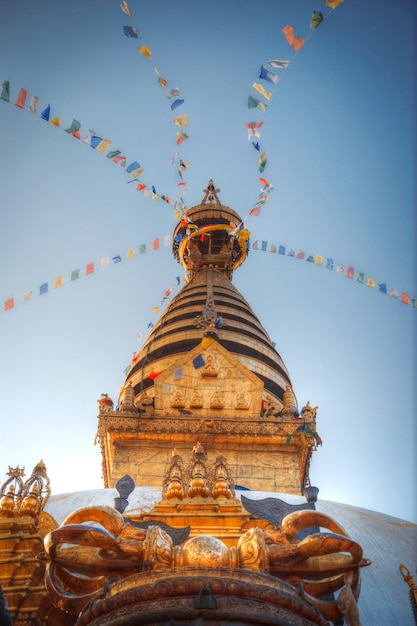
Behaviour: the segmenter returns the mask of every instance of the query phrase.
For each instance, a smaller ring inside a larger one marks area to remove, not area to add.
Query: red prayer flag
[[[346,273],[346,277],[354,279],[354,267],[352,266],[347,266]]]
[[[153,249],[155,250],[159,248],[160,246],[159,238],[158,238],[153,241]]]
[[[23,108],[24,107],[27,95],[27,91],[25,89],[21,88],[19,91],[17,99],[15,103],[15,105],[21,108]]]
[[[405,304],[410,304],[410,297],[407,293],[403,292],[402,291],[402,295],[401,302]]]
[[[94,262],[93,262],[86,265],[86,273],[87,275],[93,273],[94,271]]]
[[[250,210],[249,213],[250,216],[259,216],[261,208],[260,206],[256,206]]]
[[[136,186],[136,190],[142,190],[146,188],[146,185],[141,183],[140,183]]]
[[[149,377],[152,381],[153,380],[157,377],[162,373],[162,370],[157,372],[156,371],[152,371],[150,372]]]
[[[297,252],[296,257],[296,258],[300,259],[304,259],[305,255],[304,251],[302,251],[301,249]]]
[[[14,298],[11,298],[4,302],[4,309],[5,311],[14,308]]]
[[[282,30],[282,31],[286,38],[290,46],[297,52],[299,51],[304,44],[305,43],[303,39],[293,34],[293,27],[289,25],[286,25]]]

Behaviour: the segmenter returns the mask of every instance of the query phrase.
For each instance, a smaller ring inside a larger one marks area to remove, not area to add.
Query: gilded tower
[[[169,305],[151,331],[141,350],[134,359],[128,372],[116,408],[107,396],[99,401],[99,418],[97,438],[101,446],[105,487],[113,487],[121,476],[129,474],[138,486],[150,486],[159,488],[173,449],[179,454],[186,453],[199,441],[211,458],[225,453],[237,484],[254,490],[300,494],[309,483],[309,465],[312,452],[320,440],[316,431],[316,409],[307,404],[299,409],[286,366],[264,328],[248,303],[232,282],[232,274],[247,258],[250,235],[238,213],[221,203],[213,181],[209,181],[202,203],[188,210],[176,226],[173,235],[173,254],[186,272],[188,281]]]

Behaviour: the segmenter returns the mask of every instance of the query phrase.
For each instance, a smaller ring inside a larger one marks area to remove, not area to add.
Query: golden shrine
[[[10,469],[9,478],[0,490],[0,559],[5,566],[0,572],[0,582],[16,626],[40,626],[214,625],[219,626],[252,624],[299,625],[343,623],[360,626],[357,603],[360,587],[360,568],[369,564],[360,547],[333,518],[314,510],[315,488],[310,486],[309,467],[312,452],[322,443],[316,429],[317,408],[307,402],[300,411],[285,364],[246,300],[231,283],[232,273],[247,258],[249,233],[236,212],[220,203],[215,185],[210,180],[201,204],[190,209],[174,230],[173,254],[186,271],[189,280],[163,313],[130,367],[116,407],[108,394],[99,399],[97,442],[101,445],[104,484],[117,490],[113,508],[93,504],[70,513],[59,527],[43,510],[50,488],[42,462],[25,484],[18,468]],[[149,510],[124,511],[134,487],[160,487],[163,497]],[[276,498],[255,502],[236,494],[237,486],[258,491],[306,495],[306,504],[290,505]]]

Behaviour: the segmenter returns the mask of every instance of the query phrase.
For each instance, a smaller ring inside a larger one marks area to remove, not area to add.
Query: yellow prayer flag
[[[129,248],[127,251],[127,258],[131,258],[134,257],[134,248]]]
[[[264,159],[267,153],[265,150],[259,157],[259,164],[260,162],[261,164]]]
[[[376,284],[375,286],[375,281],[371,278],[368,277],[367,280],[367,286],[373,288],[375,288]]]
[[[152,56],[152,52],[151,51],[147,46],[143,45],[136,50],[146,58],[150,58]]]
[[[60,118],[55,118],[51,120],[50,119],[50,123],[56,126],[56,127],[60,127],[60,122],[61,124],[62,117],[58,117]]]
[[[159,311],[159,307],[151,307],[151,310],[156,313],[160,312]]]
[[[99,145],[97,149],[98,152],[102,154],[104,154],[107,149],[111,143],[111,141],[107,139],[103,139],[101,143]]]
[[[325,4],[333,9],[334,9],[341,4],[344,0],[324,0],[324,2]]]
[[[140,169],[139,169],[131,173],[131,175],[133,178],[137,178],[142,172],[143,174],[144,169],[142,168]]]
[[[322,266],[323,264],[323,259],[322,255],[316,254],[315,263],[318,265]]]
[[[253,83],[252,87],[255,89],[268,100],[270,100],[272,95],[272,93],[265,90],[262,85],[257,83]]]
[[[213,338],[209,337],[203,337],[201,343],[201,347],[203,350],[208,348],[213,342],[214,341]]]
[[[61,276],[54,278],[54,288],[57,288],[62,286],[63,284],[63,280],[62,276]]]
[[[182,127],[186,127],[188,124],[188,115],[186,114],[182,114],[184,115],[181,115],[174,117],[174,122],[177,126]]]

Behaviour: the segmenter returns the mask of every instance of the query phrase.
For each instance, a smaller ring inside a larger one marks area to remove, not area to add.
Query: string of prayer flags
[[[310,20],[310,28],[312,29],[316,29],[320,24],[323,20],[323,15],[321,12],[313,10]]]
[[[301,49],[305,42],[301,37],[294,35],[293,28],[291,25],[285,25],[282,31],[288,42],[291,47],[297,52]]]
[[[262,173],[263,172],[265,168],[267,163],[267,159],[265,158],[267,153],[264,151],[259,157],[259,166],[258,168],[260,173]]]
[[[73,120],[70,127],[64,131],[79,139],[80,139],[80,123],[78,120],[74,119]]]

